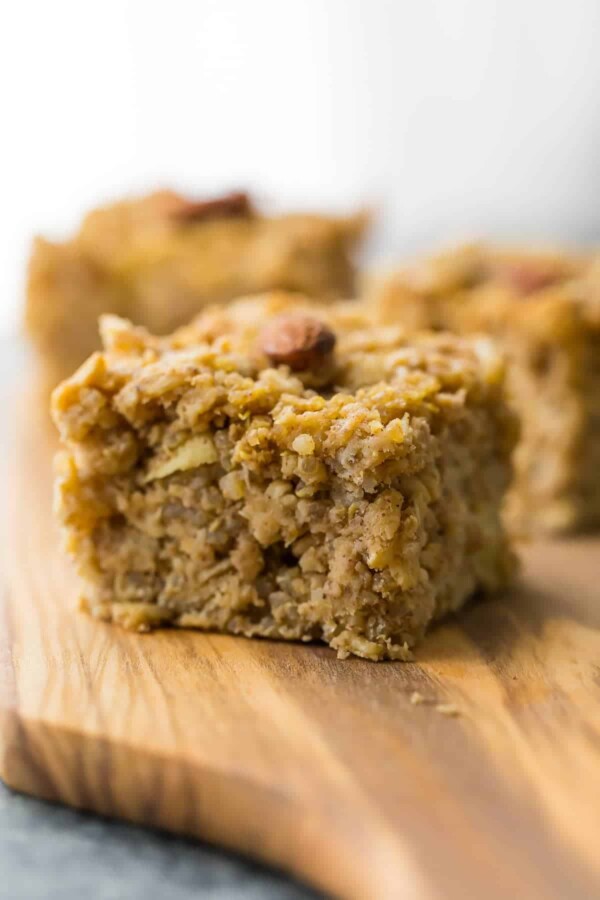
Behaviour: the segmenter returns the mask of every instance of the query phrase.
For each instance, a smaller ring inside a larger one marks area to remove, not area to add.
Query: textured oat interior
[[[299,304],[298,298],[275,295],[212,311],[169,339],[154,338],[118,319],[104,320],[104,352],[95,355],[53,394],[53,412],[63,440],[57,487],[57,504],[69,547],[86,582],[85,603],[97,615],[141,630],[163,622],[250,635],[326,641],[342,655],[353,653],[372,659],[405,657],[433,619],[458,607],[477,591],[502,587],[514,564],[499,517],[500,505],[509,477],[515,425],[503,399],[502,365],[489,342],[432,335],[407,336],[398,328],[372,328],[356,309],[344,305],[320,312],[339,337],[334,360],[320,372],[292,373],[284,366],[272,369],[256,348],[256,329],[274,313]]]

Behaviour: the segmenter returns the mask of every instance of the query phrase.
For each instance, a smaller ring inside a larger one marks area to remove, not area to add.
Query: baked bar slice
[[[404,659],[432,621],[457,608],[477,592],[502,588],[511,574],[514,561],[498,514],[510,471],[516,424],[503,399],[502,363],[488,341],[424,334],[406,338],[401,328],[372,328],[353,303],[319,307],[289,295],[276,294],[209,311],[172,337],[160,338],[113,316],[102,319],[103,349],[53,392],[52,408],[63,446],[58,465],[57,507],[70,551],[86,584],[84,605],[97,617],[142,631],[163,623],[268,638],[323,640],[344,656],[351,653],[370,659]]]
[[[492,336],[509,359],[507,386],[512,403],[521,420],[521,437],[514,457],[515,479],[507,500],[507,520],[514,531],[527,534],[562,532],[600,526],[600,288],[600,265],[591,256],[506,250],[481,246],[467,246],[426,260],[382,281],[370,295],[383,322],[403,322],[407,327],[449,329],[463,335],[482,331]]]
[[[153,332],[166,335],[189,320],[207,304],[228,301],[237,296],[278,288],[299,291],[324,300],[352,295],[354,288],[353,254],[367,224],[364,213],[345,218],[305,214],[270,216],[259,213],[246,194],[236,193],[208,200],[194,201],[167,190],[92,210],[73,239],[59,244],[39,238],[34,244],[29,267],[26,315],[26,326],[54,383],[74,370],[93,351],[99,348],[97,322],[99,313],[117,313],[149,328]]]

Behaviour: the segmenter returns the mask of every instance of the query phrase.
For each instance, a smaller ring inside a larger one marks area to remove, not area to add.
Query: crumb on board
[[[410,697],[410,703],[413,705],[418,705],[422,704],[426,702],[426,698],[418,691],[413,691]]]
[[[449,703],[438,703],[435,707],[436,711],[443,715],[450,717],[456,717],[460,715],[460,711],[456,705]]]
[[[450,717],[456,717],[461,714],[459,709],[454,703],[443,703],[437,702],[435,698],[427,697],[417,690],[414,690],[410,696],[410,702],[412,706],[423,705],[433,705],[436,711],[443,715]]]

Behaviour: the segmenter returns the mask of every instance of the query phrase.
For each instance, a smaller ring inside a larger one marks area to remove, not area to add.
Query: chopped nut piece
[[[179,471],[184,471],[202,465],[212,464],[218,460],[217,452],[212,439],[209,435],[199,435],[190,439],[178,448],[174,454],[157,465],[151,467],[144,480],[149,481],[165,477]]]
[[[261,333],[259,341],[261,350],[273,363],[288,365],[293,371],[311,370],[316,369],[325,362],[333,350],[336,339],[334,334],[326,324],[309,315],[293,313],[277,317],[265,327]]]
[[[192,201],[181,198],[181,202],[173,206],[170,212],[170,217],[179,223],[189,223],[202,222],[210,219],[240,217],[250,217],[253,213],[252,205],[248,194],[241,192],[232,192],[221,197],[208,200]]]
[[[496,265],[491,272],[499,281],[509,287],[520,296],[524,297],[546,288],[560,281],[562,273],[549,265],[537,264],[533,261],[522,261],[518,262],[504,262]]]

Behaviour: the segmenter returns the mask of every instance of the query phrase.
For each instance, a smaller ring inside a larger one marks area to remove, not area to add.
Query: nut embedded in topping
[[[279,316],[268,324],[262,331],[259,338],[259,348],[273,363],[287,365],[294,371],[316,370],[328,360],[334,348],[336,339],[334,333],[326,324],[311,316],[299,313]]]
[[[550,264],[538,263],[534,261],[518,261],[516,262],[503,262],[492,267],[492,274],[518,295],[524,297],[551,286],[560,281],[563,276],[561,272]]]
[[[182,224],[193,223],[223,218],[240,218],[253,216],[253,209],[249,196],[244,192],[233,192],[217,198],[207,200],[193,201],[182,198],[178,204],[173,206],[170,212],[170,217],[175,221]]]

